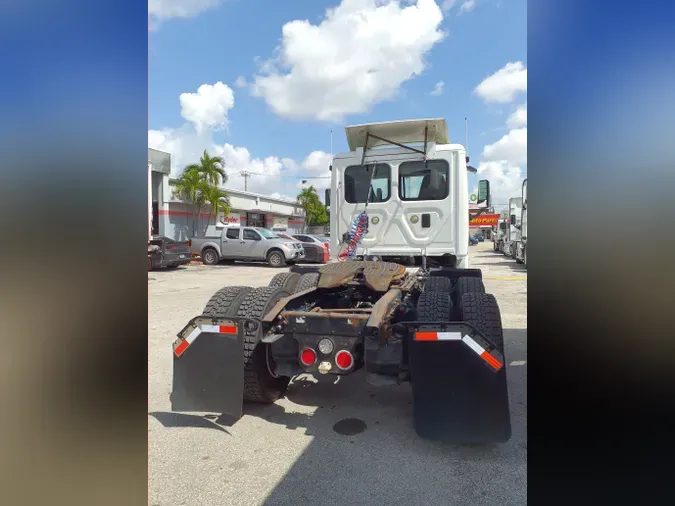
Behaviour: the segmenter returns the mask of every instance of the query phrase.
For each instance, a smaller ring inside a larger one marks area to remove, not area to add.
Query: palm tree
[[[185,167],[185,171],[194,170],[203,176],[206,181],[213,185],[225,184],[228,179],[227,175],[224,169],[225,164],[223,158],[217,156],[211,157],[205,149],[202,156],[200,159],[199,163],[194,163]]]
[[[227,194],[216,186],[205,183],[200,191],[204,201],[209,203],[211,207],[207,223],[207,228],[210,222],[212,212],[214,215],[215,224],[217,220],[220,211],[227,215],[230,211],[229,200]]]
[[[312,184],[310,186],[302,189],[297,198],[298,201],[301,205],[305,213],[305,228],[311,226],[311,216],[312,210],[315,204],[318,200],[318,195],[316,190]]]
[[[188,169],[186,168],[179,178],[172,183],[174,187],[174,195],[194,205],[198,206],[198,215],[202,205],[201,188],[202,190],[203,179],[201,173],[194,169]],[[193,208],[192,235],[195,235],[195,221],[194,210]]]

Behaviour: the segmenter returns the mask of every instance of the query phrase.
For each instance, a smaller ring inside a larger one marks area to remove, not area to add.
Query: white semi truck
[[[507,233],[505,237],[503,254],[511,258],[515,258],[516,244],[520,239],[520,230],[522,201],[522,197],[518,197],[509,199],[509,221],[507,229]]]
[[[469,205],[466,149],[450,142],[444,119],[426,119],[349,126],[346,131],[350,152],[335,155],[331,169],[331,185],[326,204],[330,206],[331,246],[339,261],[320,266],[293,266],[290,271],[277,274],[266,287],[227,286],[215,293],[201,314],[189,320],[173,344],[174,366],[171,399],[173,411],[221,413],[240,418],[243,401],[270,404],[283,396],[292,378],[302,374],[345,376],[364,369],[363,379],[374,386],[410,382],[412,397],[412,418],[417,434],[423,438],[454,443],[505,442],[511,434],[502,324],[496,297],[486,292],[480,269],[468,269]],[[489,202],[489,185],[483,183],[484,199]]]
[[[527,266],[527,179],[524,179],[522,186],[522,200],[521,217],[519,227],[519,238],[516,242],[515,247],[515,256],[516,262],[521,263]]]
[[[499,218],[496,229],[493,233],[493,247],[494,251],[498,252],[503,253],[504,244],[507,233],[508,227],[508,217],[503,216]]]

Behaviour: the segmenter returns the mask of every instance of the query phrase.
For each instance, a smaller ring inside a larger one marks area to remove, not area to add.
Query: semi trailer
[[[527,266],[527,179],[525,179],[522,184],[522,200],[521,217],[519,227],[519,239],[516,243],[515,248],[515,256],[516,262],[521,263]]]
[[[377,386],[411,383],[413,427],[421,438],[452,443],[475,443],[506,442],[511,434],[502,325],[499,308],[494,295],[486,293],[480,269],[469,269],[467,163],[465,147],[449,142],[445,119],[430,119],[367,124],[345,127],[350,151],[335,156],[331,166],[331,186],[325,197],[330,208],[331,248],[338,260],[321,266],[293,266],[289,272],[278,273],[266,287],[226,286],[214,294],[201,314],[188,321],[173,344],[172,411],[223,414],[241,417],[244,403],[273,403],[283,396],[293,378],[301,374],[344,376],[359,373],[365,381]]]

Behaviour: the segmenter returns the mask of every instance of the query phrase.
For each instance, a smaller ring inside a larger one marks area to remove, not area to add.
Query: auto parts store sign
[[[500,214],[482,214],[470,220],[469,225],[471,227],[478,227],[482,226],[485,227],[492,226],[496,226],[500,217]]]

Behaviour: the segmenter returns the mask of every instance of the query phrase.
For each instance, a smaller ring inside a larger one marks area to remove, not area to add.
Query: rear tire
[[[277,250],[273,250],[267,254],[267,260],[268,264],[272,267],[278,268],[286,266],[286,260],[284,255],[281,251]]]
[[[435,292],[430,292],[426,291],[420,294],[417,304],[417,317],[419,321],[450,321],[453,307],[452,299],[449,293]]]
[[[462,298],[458,308],[461,320],[475,327],[481,334],[495,345],[500,353],[504,356],[504,349],[503,332],[500,311],[496,299],[493,294],[477,293],[466,293]]]
[[[269,287],[278,288],[282,287],[286,289],[289,293],[293,293],[301,277],[299,273],[283,272],[275,275],[268,284]]]
[[[306,273],[301,276],[295,288],[294,293],[296,293],[313,288],[318,287],[319,273],[315,272],[309,272],[311,273]]]
[[[219,260],[219,256],[217,252],[214,248],[205,248],[201,253],[202,260],[205,265],[214,265],[218,264]]]
[[[459,308],[462,298],[467,294],[485,294],[486,292],[482,279],[475,277],[459,277],[456,282],[453,294],[454,295],[455,315],[455,319],[458,321],[462,321],[461,315]]]
[[[245,286],[228,286],[221,289],[214,294],[207,303],[202,314],[208,316],[223,318],[236,316],[240,304],[246,296],[253,288]]]
[[[435,292],[446,293],[450,294],[452,289],[452,284],[451,279],[441,276],[431,276],[425,281],[424,288],[424,292]]]
[[[262,325],[259,325],[256,331],[244,330],[244,386],[243,399],[250,402],[263,403],[273,403],[284,394],[290,381],[290,377],[274,377],[270,372],[268,366],[268,345],[260,342],[262,335]],[[239,307],[236,316],[246,318],[261,320],[270,309],[282,298],[291,295],[285,288],[259,287],[249,291]]]

